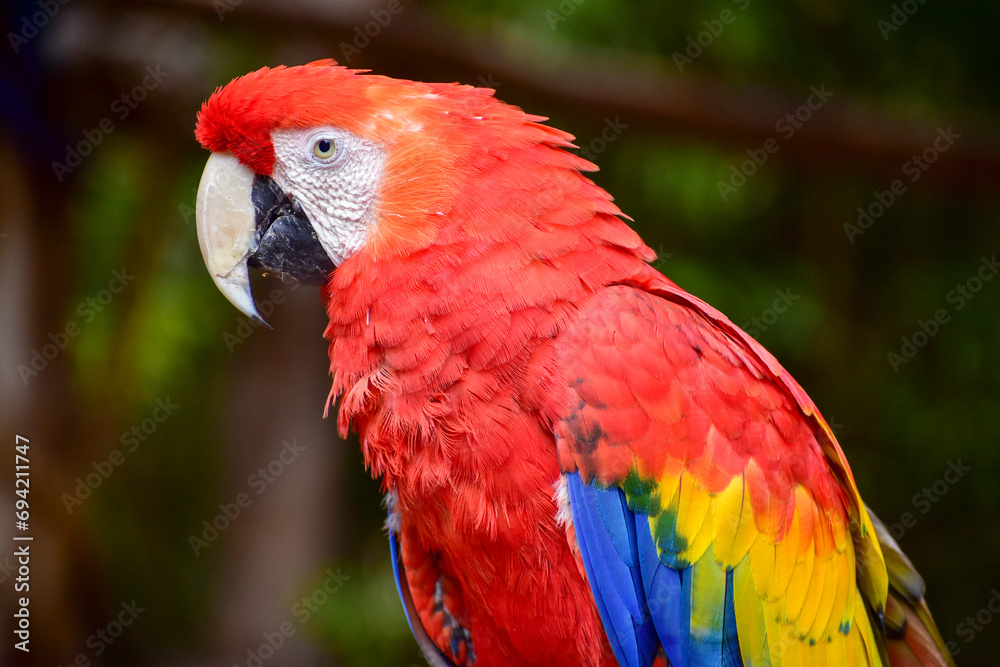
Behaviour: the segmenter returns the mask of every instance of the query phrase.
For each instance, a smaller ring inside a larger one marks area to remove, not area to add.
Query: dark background
[[[324,56],[391,76],[492,86],[500,97],[571,131],[601,169],[593,178],[611,192],[659,257],[661,270],[756,335],[806,388],[837,432],[866,501],[894,530],[927,581],[930,605],[960,664],[993,664],[1000,649],[1000,621],[986,606],[1000,586],[997,471],[1000,460],[1000,284],[988,262],[1000,249],[998,217],[1000,5],[982,0],[883,2],[799,0],[784,3],[596,0],[321,3],[314,1],[126,2],[19,0],[3,9],[0,150],[0,563],[1,661],[43,665],[421,665],[391,581],[378,484],[366,476],[356,439],[341,443],[322,411],[329,388],[322,310],[316,291],[262,279],[254,285],[258,303],[273,300],[272,331],[252,329],[215,289],[202,263],[194,231],[193,199],[206,156],[193,139],[194,113],[215,87],[262,65],[299,64]],[[12,651],[14,533],[31,534],[31,654]],[[30,531],[14,529],[14,434],[31,438]],[[808,102],[812,88],[833,93],[794,128],[783,119]],[[745,184],[723,197],[719,186],[743,166]],[[932,149],[940,128],[959,135],[942,153]],[[857,230],[858,206],[872,211],[871,224]],[[929,149],[926,172],[905,164]]]

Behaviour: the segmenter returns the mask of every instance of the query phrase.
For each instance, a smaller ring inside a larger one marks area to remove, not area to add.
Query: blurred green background
[[[999,174],[1000,6],[983,0],[872,2],[857,0],[734,1],[572,0],[494,2],[189,0],[184,2],[17,0],[3,9],[0,150],[0,429],[4,454],[0,507],[3,543],[12,545],[14,434],[31,439],[31,654],[12,650],[13,546],[0,548],[2,663],[140,665],[421,665],[392,583],[378,484],[367,477],[355,437],[343,443],[322,411],[329,388],[323,313],[316,291],[262,279],[254,285],[258,303],[271,300],[273,331],[253,329],[217,292],[202,264],[194,228],[194,195],[206,155],[193,140],[194,113],[215,87],[262,65],[297,64],[324,57],[391,76],[479,85],[575,134],[584,153],[602,168],[593,178],[609,190],[659,257],[658,268],[755,335],[801,382],[834,427],[867,502],[892,529],[927,581],[931,610],[961,664],[993,664],[1000,649],[1000,620],[986,606],[1000,585],[1000,491],[993,477],[1000,469],[1000,280],[994,280],[1000,239],[996,201]]]

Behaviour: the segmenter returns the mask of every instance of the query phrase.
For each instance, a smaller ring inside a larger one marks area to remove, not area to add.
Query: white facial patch
[[[275,130],[271,137],[276,157],[272,174],[275,183],[287,194],[296,199],[312,224],[323,247],[335,266],[340,264],[363,246],[375,219],[375,209],[378,186],[383,174],[386,152],[378,145],[360,138],[342,129],[327,127]]]

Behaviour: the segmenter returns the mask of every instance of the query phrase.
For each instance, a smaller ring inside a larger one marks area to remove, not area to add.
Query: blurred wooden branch
[[[555,53],[528,39],[500,31],[491,34],[457,34],[425,15],[412,17],[412,29],[386,33],[386,42],[394,38],[410,52],[470,65],[500,81],[529,89],[533,95],[601,118],[617,114],[632,124],[675,134],[690,134],[756,149],[769,137],[779,137],[775,124],[805,103],[811,91],[789,91],[758,85],[736,85],[721,80],[702,78],[693,73],[680,75],[669,59],[630,53],[575,47]],[[906,121],[845,91],[831,90],[833,97],[802,126],[787,143],[788,151],[804,162],[827,159],[873,161],[896,170],[914,154],[919,154],[933,142],[939,126],[953,125],[955,130],[975,139],[957,143],[948,158],[949,168],[961,172],[1000,167],[1000,133],[984,131],[967,118],[918,116]]]
[[[775,125],[806,102],[811,90],[784,90],[762,84],[741,84],[698,76],[697,62],[681,75],[668,57],[604,50],[566,42],[541,40],[516,25],[498,23],[488,30],[467,26],[457,28],[415,4],[407,4],[358,49],[354,41],[372,19],[371,10],[384,10],[385,3],[327,3],[224,0],[109,0],[99,8],[89,6],[81,26],[58,49],[61,62],[105,74],[108,61],[141,69],[153,58],[175,58],[173,84],[194,71],[206,79],[169,87],[173,92],[198,96],[178,101],[187,109],[225,81],[209,80],[205,73],[218,68],[211,49],[211,27],[217,26],[230,36],[249,35],[261,45],[259,64],[293,63],[327,56],[353,67],[368,68],[393,76],[429,80],[458,80],[468,84],[499,87],[498,96],[540,114],[564,112],[598,125],[617,116],[630,127],[667,136],[693,137],[722,145],[746,160],[746,150],[760,149],[768,138],[777,138],[783,158],[811,171],[849,165],[884,178],[898,176],[904,163],[932,146],[940,128],[952,127],[961,137],[929,174],[928,179],[960,190],[985,186],[1000,173],[1000,134],[986,112],[975,118],[949,111],[912,111],[908,118],[878,102],[820,80],[812,84],[818,89],[826,83],[832,97],[788,138],[783,138]],[[191,117],[173,117],[167,126],[190,137]],[[136,37],[137,26],[147,31],[145,37]],[[72,77],[81,88],[91,85]],[[178,53],[177,45],[193,46]]]
[[[298,43],[325,45],[325,54],[352,67],[374,67],[391,75],[418,78],[432,72],[476,85],[503,85],[498,96],[516,103],[520,97],[530,97],[534,104],[528,111],[543,113],[563,108],[598,122],[619,115],[628,125],[671,135],[689,135],[726,144],[739,151],[758,148],[770,137],[778,137],[782,150],[806,168],[824,167],[826,162],[853,162],[861,168],[898,173],[903,163],[931,146],[940,128],[953,127],[962,137],[934,170],[934,177],[954,185],[1000,171],[1000,135],[986,118],[979,120],[951,113],[913,112],[909,118],[850,92],[832,88],[833,97],[786,141],[782,141],[774,125],[805,102],[810,90],[792,91],[756,84],[739,84],[698,76],[694,70],[679,74],[669,58],[591,48],[568,44],[556,47],[510,25],[498,24],[490,32],[466,26],[458,30],[415,4],[406,6],[346,64],[342,44],[353,44],[358,28],[373,20],[363,3],[332,4],[221,1],[230,9],[223,14],[227,30],[239,26],[274,36],[273,45],[289,38]],[[145,5],[219,22],[219,0],[185,0],[178,2],[150,1]],[[137,7],[133,2],[114,0],[123,9]]]

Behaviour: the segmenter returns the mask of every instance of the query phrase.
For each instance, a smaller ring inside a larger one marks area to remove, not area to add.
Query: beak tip
[[[222,279],[216,279],[217,286],[223,294],[234,306],[254,323],[268,328],[272,328],[258,312],[252,294],[245,264],[232,276]]]

